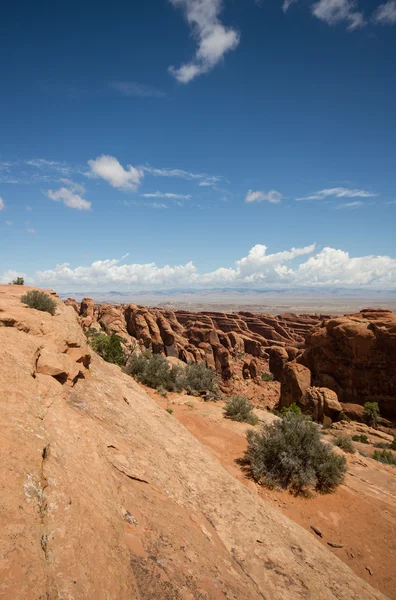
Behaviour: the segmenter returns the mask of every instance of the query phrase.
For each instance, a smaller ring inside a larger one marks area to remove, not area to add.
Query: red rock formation
[[[359,313],[327,320],[317,326],[308,334],[304,353],[298,360],[312,371],[313,385],[328,387],[336,392],[341,402],[362,405],[368,401],[378,401],[382,415],[391,418],[396,418],[396,315],[389,311],[380,309],[365,309]]]

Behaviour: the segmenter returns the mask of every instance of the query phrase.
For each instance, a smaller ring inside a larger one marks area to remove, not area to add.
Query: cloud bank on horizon
[[[207,273],[201,273],[191,261],[183,265],[158,267],[155,263],[141,264],[126,263],[127,255],[119,259],[98,260],[87,266],[78,266],[73,268],[67,263],[57,265],[54,269],[38,271],[34,275],[8,270],[0,279],[0,283],[8,283],[18,276],[23,276],[27,284],[54,288],[59,291],[98,290],[115,289],[124,290],[153,289],[183,287],[200,288],[241,286],[258,288],[273,287],[339,287],[385,289],[396,289],[396,259],[386,256],[373,256],[351,257],[348,252],[338,249],[326,247],[318,251],[315,244],[269,254],[265,245],[259,244],[252,247],[247,256],[236,261],[234,267],[222,267]]]

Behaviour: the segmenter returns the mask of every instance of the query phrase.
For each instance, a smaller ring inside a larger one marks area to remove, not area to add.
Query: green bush
[[[31,308],[41,311],[47,312],[54,316],[56,309],[56,303],[54,299],[46,293],[39,290],[33,290],[28,292],[21,297],[21,302],[28,305]]]
[[[264,381],[272,381],[274,380],[274,376],[271,374],[273,373],[263,372],[261,374],[261,379]]]
[[[390,445],[390,449],[392,450],[396,450],[396,438],[394,438]]]
[[[95,333],[88,337],[88,342],[93,349],[95,351],[106,361],[110,363],[119,365],[120,366],[125,364],[125,356],[120,337],[113,333],[109,335],[101,333]]]
[[[352,442],[352,438],[350,436],[343,434],[339,434],[334,440],[334,445],[340,448],[345,452],[350,453],[354,453],[355,450]]]
[[[338,416],[338,421],[345,421],[350,422],[351,420],[351,418],[346,415],[344,411],[341,411]]]
[[[135,377],[138,381],[147,386],[158,390],[163,394],[163,390],[168,391],[181,391],[182,387],[182,368],[175,366],[171,367],[165,357],[160,354],[151,354],[149,351],[142,354],[133,353],[126,367],[126,372]]]
[[[352,440],[356,442],[359,442],[364,444],[368,444],[370,443],[369,439],[366,434],[362,434],[360,435],[356,435],[352,436]]]
[[[248,465],[254,478],[259,482],[264,484],[271,488],[277,487],[288,488],[295,494],[307,494],[310,488],[326,493],[330,492],[344,481],[345,474],[347,469],[345,457],[336,455],[330,447],[322,442],[318,427],[305,415],[289,412],[280,420],[270,425],[264,425],[261,432],[250,430],[247,434],[248,448],[245,454],[245,461]]]
[[[366,402],[364,405],[364,417],[368,425],[375,428],[378,424],[380,413],[379,406],[377,402]]]
[[[281,411],[281,415],[283,416],[290,412],[298,414],[301,414],[301,409],[294,401],[292,404],[286,407],[283,407]]]
[[[396,459],[393,455],[391,451],[387,450],[381,450],[383,451],[375,450],[373,456],[374,460],[378,461],[384,464],[393,465],[391,466],[396,466]]]
[[[182,385],[185,390],[192,395],[196,394],[199,395],[206,394],[210,396],[214,399],[218,398],[219,394],[217,374],[203,363],[190,363],[185,367],[182,379]]]
[[[386,449],[390,449],[390,444],[385,442],[379,442],[375,444],[375,448]]]
[[[12,281],[12,285],[24,285],[24,278],[22,277],[17,277],[16,279]]]
[[[258,423],[258,418],[253,411],[253,406],[247,397],[235,395],[230,398],[226,403],[224,409],[225,416],[235,421],[244,422],[254,425]]]

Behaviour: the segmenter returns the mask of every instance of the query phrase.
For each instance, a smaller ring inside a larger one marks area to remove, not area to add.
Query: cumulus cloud
[[[102,155],[93,160],[89,160],[88,164],[91,170],[89,174],[90,176],[99,177],[108,182],[111,186],[122,190],[135,191],[140,184],[144,176],[143,171],[130,165],[125,169],[115,157],[108,155]]]
[[[315,244],[268,254],[268,247],[260,244],[253,247],[246,256],[236,261],[233,267],[222,267],[210,272],[199,272],[192,262],[174,266],[169,265],[159,266],[154,263],[144,264],[123,264],[124,259],[98,260],[87,266],[79,266],[72,268],[68,263],[57,265],[54,269],[38,271],[31,281],[43,287],[52,287],[61,291],[97,289],[118,289],[122,290],[157,289],[184,287],[198,288],[203,287],[251,287],[255,288],[278,287],[339,287],[385,289],[396,289],[396,259],[388,256],[373,256],[351,257],[348,252],[330,247],[317,250]],[[2,279],[9,277],[6,273]]]
[[[313,14],[319,19],[331,25],[334,25],[344,21],[350,24],[346,27],[350,30],[354,30],[365,25],[366,23],[363,13],[355,10],[357,4],[352,0],[320,0],[314,3],[311,8]]]
[[[257,191],[249,190],[245,198],[245,203],[250,203],[267,201],[270,203],[279,203],[283,197],[281,193],[275,190],[270,190],[267,192],[261,191]]]
[[[181,199],[190,200],[192,196],[188,194],[186,195],[182,194],[170,193],[166,193],[158,191],[154,193],[146,193],[142,194],[142,197],[149,198],[161,198],[176,199],[183,200]]]
[[[0,196],[0,211],[5,209],[5,205],[4,201]]]
[[[329,188],[318,191],[311,195],[305,197],[301,197],[296,199],[297,201],[312,200],[320,200],[325,199],[329,197],[342,198],[349,198],[362,197],[360,198],[376,197],[377,194],[365,190],[357,189],[352,189],[340,187],[335,188]]]
[[[389,1],[380,5],[374,13],[373,18],[374,22],[384,25],[392,25],[396,24],[396,0],[389,0]]]
[[[149,97],[160,98],[165,97],[166,93],[151,86],[132,81],[113,81],[109,83],[109,87],[113,89],[121,94],[125,96],[134,97],[148,98]]]
[[[61,179],[60,181],[64,183],[66,187],[62,187],[57,190],[49,190],[45,193],[52,201],[63,202],[64,205],[70,208],[87,211],[91,209],[92,203],[81,197],[85,192],[85,187],[82,185],[74,182],[69,179]]]
[[[234,29],[225,27],[218,18],[223,6],[222,0],[169,0],[173,5],[182,9],[188,22],[192,29],[192,35],[197,41],[197,50],[193,60],[177,68],[173,66],[169,67],[170,73],[181,83],[185,84],[202,74],[209,72],[221,61],[225,54],[238,46],[240,37],[238,32]]]
[[[8,284],[12,281],[20,277],[24,278],[25,282],[29,284],[29,279],[25,273],[13,270],[7,270],[0,278],[0,283],[3,284]]]

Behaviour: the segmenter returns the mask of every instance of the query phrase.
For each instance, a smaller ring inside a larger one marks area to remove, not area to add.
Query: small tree
[[[377,402],[366,402],[364,405],[364,416],[366,421],[369,426],[376,428],[378,424],[380,413],[379,406]]]
[[[288,488],[295,494],[307,494],[310,488],[314,488],[319,491],[325,493],[333,491],[337,486],[343,482],[347,468],[345,457],[336,455],[329,445],[323,443],[317,426],[305,415],[289,412],[281,419],[271,425],[264,425],[260,433],[251,429],[247,434],[248,448],[245,454],[245,461],[249,466],[252,474],[255,479],[271,488],[277,487]]]
[[[39,290],[32,290],[24,294],[21,298],[21,302],[28,305],[30,309],[31,308],[41,311],[47,312],[54,316],[56,309],[56,304],[55,300],[46,293]]]
[[[290,412],[293,413],[297,414],[301,414],[302,412],[300,407],[294,402],[291,405],[283,407],[281,411],[282,416],[284,416]]]
[[[258,419],[257,415],[253,411],[253,406],[247,397],[235,395],[230,398],[226,403],[224,409],[225,416],[235,421],[244,422],[254,425],[258,423]]]
[[[102,333],[97,333],[88,337],[88,341],[92,348],[107,362],[121,366],[125,364],[125,356],[120,337],[113,333],[110,336]]]
[[[22,285],[20,286],[24,285],[24,278],[22,277],[17,277],[16,279],[12,281],[12,285]]]

